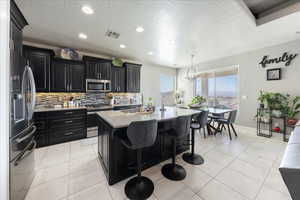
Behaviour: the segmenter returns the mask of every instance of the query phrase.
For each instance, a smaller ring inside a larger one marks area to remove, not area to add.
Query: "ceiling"
[[[140,0],[15,0],[29,23],[24,32],[25,40],[64,47],[68,47],[93,53],[97,53],[108,56],[115,56],[137,61],[172,67],[183,67],[191,64],[191,54],[195,54],[195,62],[202,62],[245,52],[294,40],[300,39],[300,34],[295,33],[300,30],[300,11],[262,25],[257,26],[254,17],[242,0]],[[106,38],[105,34],[108,29],[115,31],[121,34],[119,39]],[[81,10],[82,5],[90,5],[94,10],[94,15],[86,15]],[[77,35],[82,32],[87,35],[87,40],[80,40]],[[142,26],[145,30],[142,34],[135,31],[137,26]],[[127,48],[121,49],[119,44],[125,44]],[[149,51],[153,51],[154,55],[148,55]]]

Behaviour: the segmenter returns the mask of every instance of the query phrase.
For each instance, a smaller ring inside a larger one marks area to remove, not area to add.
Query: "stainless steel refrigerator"
[[[22,57],[15,57],[12,51],[11,58],[11,66],[10,79],[11,77],[10,92],[11,105],[10,114],[10,200],[23,200],[33,180],[35,174],[34,171],[35,164],[34,159],[34,150],[36,146],[36,142],[34,138],[36,130],[32,119],[34,111],[36,90],[35,89],[35,82],[31,68],[25,63]]]

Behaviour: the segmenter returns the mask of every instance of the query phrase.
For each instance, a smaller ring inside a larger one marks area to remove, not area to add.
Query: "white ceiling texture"
[[[17,0],[18,5],[30,24],[25,28],[24,35],[26,40],[40,42],[47,44],[78,49],[84,51],[134,60],[172,67],[183,67],[191,64],[191,54],[195,54],[195,62],[202,62],[232,55],[294,40],[300,39],[300,34],[296,34],[300,29],[300,11],[256,27],[255,19],[242,0]],[[120,33],[119,39],[108,38],[104,35],[108,29]],[[86,15],[81,10],[82,5],[89,5],[95,12],[91,15]],[[87,34],[87,39],[83,40],[78,38],[79,33]],[[144,27],[144,32],[140,33],[135,31],[138,26]],[[120,44],[125,44],[127,48],[120,48]],[[154,55],[149,55],[150,50]]]

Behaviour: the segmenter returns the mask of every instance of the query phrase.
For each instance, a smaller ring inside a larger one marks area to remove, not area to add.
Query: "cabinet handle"
[[[66,136],[77,134],[76,133],[70,132],[69,132],[64,134]]]
[[[73,114],[73,112],[65,112],[65,114],[69,114],[67,115],[72,114]]]
[[[65,123],[72,123],[74,121],[70,120],[69,121],[65,121]]]

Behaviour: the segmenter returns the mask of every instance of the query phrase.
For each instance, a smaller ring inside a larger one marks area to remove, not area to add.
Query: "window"
[[[195,81],[196,95],[198,95],[206,97],[208,106],[226,107],[233,108],[237,108],[238,104],[238,73],[237,69],[235,70],[224,71],[218,72],[213,72],[201,74]]]
[[[162,102],[164,105],[174,105],[175,103],[174,90],[175,92],[175,77],[170,75],[161,74],[160,77],[160,90],[161,94]]]

